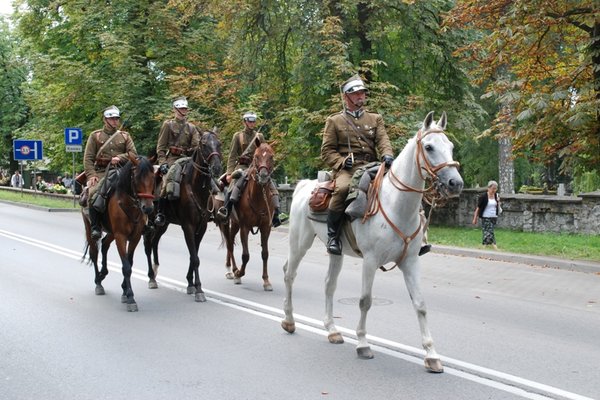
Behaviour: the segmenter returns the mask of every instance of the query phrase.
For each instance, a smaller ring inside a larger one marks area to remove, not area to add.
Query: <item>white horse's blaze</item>
[[[419,211],[425,187],[425,179],[431,177],[442,196],[456,196],[462,191],[463,181],[457,169],[458,165],[452,158],[453,145],[443,132],[446,127],[446,113],[435,124],[432,112],[427,115],[419,132],[409,142],[392,164],[390,173],[383,179],[379,192],[379,211],[363,223],[358,219],[352,222],[352,228],[363,257],[363,274],[362,291],[359,304],[361,315],[357,330],[358,343],[357,350],[359,357],[368,358],[372,356],[366,337],[366,318],[372,302],[372,287],[376,271],[379,266],[392,262],[397,262],[404,275],[405,282],[418,318],[422,339],[422,346],[426,350],[425,365],[430,371],[441,372],[443,368],[434,347],[427,321],[425,303],[419,285],[419,260],[418,256],[422,235]],[[327,224],[308,219],[308,200],[316,182],[306,180],[298,183],[294,193],[290,211],[288,259],[284,267],[286,291],[284,306],[285,318],[282,322],[283,329],[291,333],[295,330],[291,292],[300,261],[312,245],[316,235],[325,244],[327,240]],[[333,295],[344,257],[330,255],[325,291],[325,303],[326,313],[324,324],[331,338],[341,336],[333,321]],[[345,237],[342,238],[344,254],[354,255]],[[409,239],[399,240],[399,235]]]

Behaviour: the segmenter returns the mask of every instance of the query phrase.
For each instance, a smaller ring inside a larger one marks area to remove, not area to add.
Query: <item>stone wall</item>
[[[574,196],[511,194],[505,194],[501,196],[503,212],[498,221],[498,227],[527,232],[542,232],[600,234],[600,191]],[[482,189],[465,189],[459,198],[450,199],[447,204],[434,210],[432,217],[431,224],[435,225],[458,226],[471,226],[473,215],[477,205],[477,197],[486,190]],[[288,213],[294,188],[282,185],[279,189],[281,197],[281,205],[282,211]]]

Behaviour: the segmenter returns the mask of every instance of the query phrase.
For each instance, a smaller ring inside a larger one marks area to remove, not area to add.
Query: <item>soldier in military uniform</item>
[[[187,121],[186,117],[189,111],[186,97],[180,97],[174,100],[173,105],[174,118],[164,122],[161,128],[159,135],[156,149],[160,173],[161,173],[163,178],[160,193],[157,212],[154,223],[158,226],[164,225],[165,221],[164,211],[167,200],[166,188],[169,168],[179,159],[189,155],[191,151],[199,145],[200,136],[198,130],[194,125]]]
[[[103,111],[103,120],[104,124],[103,129],[94,131],[88,138],[84,154],[84,168],[87,180],[89,212],[91,227],[91,238],[97,241],[102,235],[99,223],[100,216],[104,211],[93,206],[99,191],[105,184],[105,176],[108,164],[115,166],[124,165],[128,160],[129,153],[137,157],[137,152],[133,140],[129,134],[118,129],[120,124],[120,110],[114,105],[107,108]]]
[[[235,133],[232,139],[225,178],[227,184],[229,184],[229,188],[226,193],[224,205],[217,212],[219,216],[224,219],[228,217],[231,212],[233,205],[238,201],[241,194],[239,189],[236,184],[238,178],[234,172],[238,170],[245,171],[252,162],[256,146],[254,139],[257,136],[262,144],[265,140],[263,134],[256,131],[256,127],[257,115],[252,112],[248,112],[243,115],[244,130]],[[271,192],[274,211],[274,215],[272,221],[272,226],[277,227],[281,225],[281,221],[279,217],[280,212],[279,195],[278,191],[272,180],[271,182]]]
[[[381,115],[367,111],[363,107],[366,101],[367,89],[359,75],[355,75],[342,84],[341,89],[345,107],[341,112],[329,116],[326,121],[321,149],[321,159],[333,170],[335,182],[335,189],[330,201],[327,219],[328,236],[327,251],[332,254],[340,255],[342,250],[339,238],[340,229],[344,214],[345,201],[349,191],[352,176],[358,167],[380,159],[389,167],[393,161],[393,151]]]

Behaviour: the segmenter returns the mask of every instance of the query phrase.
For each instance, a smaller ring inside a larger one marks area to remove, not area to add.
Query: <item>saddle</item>
[[[370,184],[375,177],[381,164],[380,162],[372,162],[357,169],[353,175],[351,182],[350,189],[345,201],[346,207],[345,212],[351,221],[357,218],[362,218],[365,213],[367,205],[367,195]],[[310,210],[314,213],[326,212],[335,187],[335,180],[331,179],[331,173],[320,171],[318,181],[313,190],[309,199],[309,204]]]

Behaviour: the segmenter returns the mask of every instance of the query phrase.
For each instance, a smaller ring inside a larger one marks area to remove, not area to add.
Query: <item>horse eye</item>
[[[426,144],[428,145],[424,145],[426,146],[424,147],[426,151],[430,152],[433,151],[433,146],[430,145],[430,144]]]

